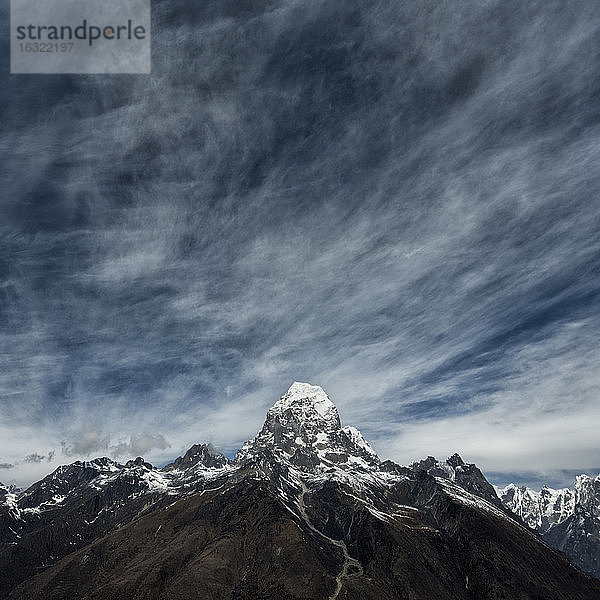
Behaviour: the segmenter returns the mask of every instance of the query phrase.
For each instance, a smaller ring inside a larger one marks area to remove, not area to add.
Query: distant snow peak
[[[574,489],[555,489],[545,486],[538,492],[523,486],[519,487],[511,484],[499,491],[499,496],[506,507],[519,516],[554,548],[566,553],[577,566],[600,577],[600,566],[598,560],[600,553],[600,475],[594,478],[584,474],[576,477]]]
[[[575,503],[582,506],[592,515],[600,520],[600,474],[596,478],[583,474],[576,477],[575,488]]]
[[[543,533],[562,523],[575,513],[578,506],[593,518],[600,519],[600,476],[594,478],[584,474],[576,477],[574,489],[565,488],[561,489],[555,489],[545,486],[538,492],[524,486],[518,487],[511,483],[499,492],[499,496],[504,504],[523,519],[529,526]]]

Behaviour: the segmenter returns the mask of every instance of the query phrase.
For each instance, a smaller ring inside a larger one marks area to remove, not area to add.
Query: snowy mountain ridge
[[[583,474],[576,477],[574,488],[554,489],[544,485],[539,492],[524,486],[518,486],[511,484],[502,489],[498,489],[498,495],[504,504],[520,517],[533,529],[544,532],[553,526],[561,523],[574,514],[576,505],[593,516],[600,518],[600,474],[596,478]]]
[[[340,533],[333,535],[324,512],[311,512],[310,499],[318,497],[345,506],[335,518],[352,528],[352,514],[361,515],[359,522],[371,519],[386,527],[420,531],[436,531],[434,514],[445,514],[449,504],[462,506],[461,510],[475,510],[487,519],[505,522],[509,530],[521,529],[526,536],[533,535],[514,518],[511,507],[501,503],[494,490],[476,465],[465,463],[457,453],[442,462],[430,457],[407,466],[381,460],[357,428],[342,425],[338,410],[321,387],[295,381],[287,392],[269,409],[261,430],[239,450],[234,460],[229,460],[208,444],[197,444],[160,470],[140,457],[122,464],[108,458],[79,461],[61,467],[19,494],[0,486],[0,547],[4,546],[7,558],[13,553],[31,569],[16,580],[0,581],[0,587],[12,585],[132,521],[168,508],[178,502],[203,496],[236,494],[251,485],[270,490],[279,506],[326,544],[333,544],[345,558],[345,568],[337,579],[340,587],[352,572],[362,572]],[[597,489],[582,477],[578,482],[578,497],[598,507]],[[540,505],[538,498],[524,492],[521,506]]]
[[[285,462],[305,472],[317,473],[346,471],[368,473],[376,472],[381,462],[376,454],[358,430],[353,427],[343,427],[336,407],[321,387],[304,383],[294,382],[287,392],[268,410],[265,422],[260,432],[251,440],[245,443],[236,455],[235,463],[240,465],[265,453],[275,453]]]
[[[520,517],[534,530],[545,531],[553,525],[560,523],[573,514],[575,506],[575,492],[567,488],[553,489],[544,485],[539,492],[524,486],[518,487],[512,483],[502,489],[498,489],[498,494],[504,504]]]
[[[576,477],[574,488],[553,489],[545,485],[539,492],[526,487],[511,484],[497,491],[502,503],[522,519],[530,528],[538,533],[552,546],[564,552],[580,567],[600,577],[600,476],[593,477],[583,474]]]
[[[534,529],[544,520],[557,524],[572,513],[573,500],[566,490],[557,492],[546,488],[537,495],[534,491],[508,486],[503,492],[503,504],[499,501],[494,489],[475,465],[466,464],[457,453],[442,462],[430,457],[406,467],[387,461],[383,463],[357,428],[342,425],[337,408],[322,388],[308,383],[294,382],[285,394],[268,410],[263,427],[255,437],[244,443],[232,462],[210,445],[197,444],[162,469],[158,469],[140,457],[122,464],[105,457],[61,466],[22,493],[0,487],[0,501],[10,505],[13,518],[24,521],[69,503],[69,499],[85,493],[117,489],[122,498],[129,500],[152,494],[175,496],[192,494],[204,488],[208,482],[226,477],[231,478],[238,471],[274,460],[286,471],[289,485],[297,486],[301,480],[313,483],[336,479],[362,491],[369,486],[381,487],[408,477],[410,473],[422,471],[461,488],[458,498],[464,498],[465,491],[472,496],[471,502],[485,502],[490,510],[505,506],[518,515]],[[597,499],[597,492],[588,485],[588,478],[578,478],[577,495]],[[549,509],[563,499],[558,516]],[[261,466],[255,467],[259,476],[269,476]],[[600,511],[596,501],[596,514]]]
[[[337,408],[321,387],[295,381],[288,390],[268,411],[262,428],[255,437],[245,443],[232,462],[209,445],[196,444],[170,464],[158,469],[140,457],[122,464],[105,457],[62,466],[21,493],[4,494],[4,501],[10,508],[11,527],[7,536],[14,541],[20,531],[32,526],[46,515],[69,509],[89,498],[101,507],[103,518],[116,518],[129,505],[151,503],[162,497],[182,497],[202,491],[214,481],[224,485],[235,481],[250,470],[258,478],[273,478],[273,468],[277,469],[277,486],[283,501],[288,502],[305,485],[322,486],[328,481],[339,481],[355,490],[357,500],[374,513],[389,519],[397,518],[377,500],[379,492],[419,471],[424,470],[463,489],[454,496],[461,501],[482,504],[483,509],[496,510],[497,499],[480,471],[473,465],[466,465],[457,454],[441,463],[431,457],[407,468],[388,461],[382,462],[357,428],[342,425]],[[100,518],[98,514],[81,516],[76,515],[85,531]]]

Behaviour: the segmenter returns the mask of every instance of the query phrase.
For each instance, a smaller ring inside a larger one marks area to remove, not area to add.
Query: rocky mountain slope
[[[527,525],[537,532],[553,547],[565,553],[580,568],[600,578],[600,475],[595,478],[580,474],[576,479],[574,489],[567,488],[556,490],[545,486],[538,492],[526,487],[518,487],[512,484],[497,492],[503,504],[524,520]]]
[[[498,501],[493,489],[474,465],[467,465],[456,455],[441,463],[430,458],[405,468],[390,461],[382,462],[356,428],[342,427],[337,409],[321,388],[296,382],[268,412],[263,429],[230,461],[207,446],[193,446],[186,454],[160,470],[138,458],[123,465],[105,458],[62,467],[24,492],[4,501],[5,512],[0,513],[0,597],[18,600],[79,598],[104,600],[205,598],[222,599],[419,599],[436,600],[549,599],[590,600],[600,597],[600,582],[572,567],[563,555],[554,551]]]

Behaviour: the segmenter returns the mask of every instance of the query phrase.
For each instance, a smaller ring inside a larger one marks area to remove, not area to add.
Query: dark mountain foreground
[[[6,534],[0,550],[3,598],[14,600],[176,600],[201,599],[304,600],[338,599],[475,600],[599,600],[600,581],[572,566],[564,555],[553,550],[502,504],[479,470],[456,455],[443,464],[429,458],[408,468],[380,460],[355,428],[342,427],[335,407],[319,387],[296,383],[269,411],[262,431],[242,448],[232,463],[207,446],[195,446],[183,457],[159,471],[141,459],[122,465],[101,460],[64,467],[12,500],[10,512],[0,513]]]

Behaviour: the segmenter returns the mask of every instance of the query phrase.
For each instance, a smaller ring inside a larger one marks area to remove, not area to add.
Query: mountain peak
[[[439,461],[431,456],[426,459],[414,463],[408,467],[414,471],[425,471],[435,477],[452,481],[471,493],[484,499],[496,506],[500,507],[502,506],[500,502],[493,486],[488,482],[483,474],[475,464],[469,463],[465,463],[459,454],[455,453],[444,462]]]
[[[314,397],[321,401],[324,399],[331,403],[327,395],[324,391],[322,387],[305,382],[294,381],[283,397],[288,398],[305,398]]]
[[[149,470],[156,469],[153,465],[145,461],[143,457],[138,456],[136,459],[128,460],[124,467],[130,468],[139,467],[143,467]]]
[[[267,420],[275,418],[279,420],[283,418],[298,421],[308,421],[319,422],[327,426],[339,429],[341,424],[337,409],[325,392],[320,386],[295,381],[288,390],[273,406],[267,414]]]
[[[336,407],[322,388],[308,383],[294,382],[288,390],[268,411],[263,428],[255,437],[244,445],[236,457],[236,462],[255,456],[263,450],[267,450],[302,468],[312,469],[318,466],[324,468],[341,465],[370,468],[380,462],[377,456],[357,429],[349,427],[342,428],[340,418]]]
[[[169,471],[190,469],[196,467],[201,469],[212,468],[221,468],[230,462],[223,454],[219,452],[210,444],[194,444],[183,456],[179,456],[175,461],[165,466],[162,470],[167,472]]]
[[[447,458],[446,463],[454,468],[465,465],[464,461],[458,453],[454,453],[453,455]]]

